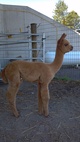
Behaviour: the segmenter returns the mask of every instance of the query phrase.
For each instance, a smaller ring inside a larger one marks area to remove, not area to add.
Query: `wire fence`
[[[46,61],[49,61],[50,62],[54,60],[54,58],[55,54],[54,54],[56,50],[56,45],[57,41],[63,33],[67,34],[66,39],[70,41],[70,43],[73,47],[73,51],[69,52],[70,53],[65,54],[63,61],[62,67],[61,68],[58,72],[55,77],[60,78],[66,80],[80,80],[80,33],[76,33],[74,30],[70,29],[63,25],[61,25],[58,23],[55,24],[57,25],[51,24],[52,25],[44,23],[42,24],[37,28],[40,30],[45,31],[46,39],[45,51],[46,51],[45,55],[46,57]],[[47,55],[49,56],[46,56]]]
[[[67,64],[63,64],[59,72],[56,75],[57,78],[69,79],[76,80],[80,80],[80,71],[79,67],[80,63],[80,35],[74,31],[64,26],[57,23],[55,26],[53,23],[50,24],[46,22],[41,22],[43,23],[37,23],[37,31],[36,35],[37,39],[36,41],[32,41],[31,38],[32,35],[30,31],[31,31],[31,29],[30,25],[27,25],[28,28],[27,29],[25,32],[20,32],[22,31],[15,33],[3,33],[5,34],[0,33],[0,67],[1,69],[4,68],[5,65],[12,61],[17,59],[18,60],[27,60],[32,61],[32,42],[36,42],[37,44],[37,49],[33,49],[33,50],[37,50],[37,58],[36,56],[37,61],[40,61],[51,62],[54,60],[55,54],[54,54],[56,50],[56,45],[57,41],[60,37],[62,33],[66,33],[67,35],[66,39],[67,38],[73,46],[74,47],[72,55],[71,54],[66,56],[68,56],[68,60]],[[47,53],[52,53],[48,56],[47,57]],[[43,35],[45,32],[45,38]],[[63,63],[64,63],[65,59],[64,57]]]

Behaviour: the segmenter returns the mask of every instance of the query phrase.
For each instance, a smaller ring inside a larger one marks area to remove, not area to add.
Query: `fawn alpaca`
[[[17,117],[19,116],[19,114],[16,107],[16,95],[18,91],[19,87],[21,83],[21,80],[24,80],[32,82],[37,81],[38,83],[38,110],[40,114],[45,114],[43,115],[48,116],[49,113],[48,108],[49,100],[50,96],[49,95],[49,91],[48,86],[51,80],[52,80],[56,73],[60,68],[62,64],[64,54],[67,52],[71,51],[73,49],[72,45],[70,45],[69,41],[65,39],[66,35],[67,34],[62,34],[62,35],[58,41],[57,43],[56,52],[55,58],[53,62],[49,64],[48,63],[36,62],[17,61],[14,61],[10,63],[5,67],[1,73],[1,76],[4,82],[9,84],[6,94],[10,107],[14,115]]]

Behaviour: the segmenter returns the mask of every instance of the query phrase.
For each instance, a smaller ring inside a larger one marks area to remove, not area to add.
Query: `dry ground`
[[[17,107],[20,112],[20,116],[19,118],[15,118],[8,107],[5,94],[7,86],[8,85],[1,84],[0,82],[0,142],[80,142],[80,82],[56,80],[54,79],[55,80],[51,82],[49,87],[51,99],[50,100],[49,109],[50,113],[48,117],[41,116],[38,114],[37,107],[37,85],[36,83],[32,83],[24,82],[21,86],[17,96]]]

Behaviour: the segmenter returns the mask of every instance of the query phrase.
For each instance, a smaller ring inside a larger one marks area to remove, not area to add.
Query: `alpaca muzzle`
[[[71,52],[73,50],[73,46],[71,44]]]

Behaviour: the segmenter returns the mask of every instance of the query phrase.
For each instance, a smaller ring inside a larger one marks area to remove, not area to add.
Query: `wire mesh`
[[[60,70],[56,75],[56,77],[61,78],[65,78],[65,79],[69,78],[75,80],[79,80],[80,78],[79,68],[80,62],[79,57],[80,59],[80,35],[73,30],[69,29],[63,25],[62,25],[58,23],[54,24],[54,22],[50,23],[46,21],[46,22],[37,23],[37,35],[36,33],[37,39],[38,40],[33,42],[37,42],[37,60],[39,61],[43,61],[43,56],[44,56],[45,56],[45,62],[51,62],[54,60],[55,56],[55,54],[51,56],[51,54],[50,55],[48,58],[46,55],[48,53],[55,53],[56,49],[57,40],[59,39],[63,32],[67,34],[67,40],[69,40],[71,44],[74,48],[72,52],[74,52],[76,53],[69,56],[68,57],[68,64],[62,64],[62,66]],[[20,60],[22,60],[20,59],[26,60],[24,59],[32,61],[31,60],[31,54],[32,50],[31,45],[32,42],[31,39],[30,26],[27,27],[30,29],[26,31],[28,32],[10,33],[3,33],[5,34],[0,33],[0,67],[3,68],[4,68],[5,65],[11,61],[15,60],[16,58]],[[44,32],[45,34],[45,53],[43,51],[43,47],[42,36]],[[75,62],[76,58],[78,60]],[[43,55],[43,53],[45,54],[45,55]],[[47,59],[50,58],[50,60]],[[64,63],[64,60],[63,61]]]

